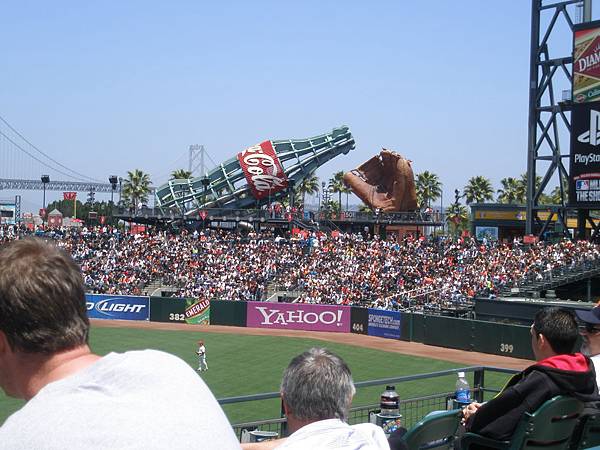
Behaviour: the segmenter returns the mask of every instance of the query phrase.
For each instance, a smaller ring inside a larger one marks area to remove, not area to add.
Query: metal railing
[[[421,211],[409,212],[381,212],[377,213],[373,212],[351,211],[336,211],[322,210],[314,214],[316,219],[321,220],[326,220],[340,222],[358,222],[403,223],[415,223],[434,224],[443,223],[444,217],[438,212],[425,212]]]
[[[513,374],[518,370],[484,366],[473,366],[446,370],[428,373],[364,381],[355,383],[356,389],[394,384],[398,387],[401,383],[420,380],[426,380],[453,375],[459,372],[474,372],[474,382],[471,390],[473,399],[482,402],[486,393],[496,393],[500,390],[485,386],[485,376],[486,372]],[[446,410],[455,392],[439,392],[428,395],[400,400],[400,413],[402,417],[403,426],[409,429],[428,413],[437,410]],[[277,432],[279,436],[286,436],[286,430],[287,422],[281,411],[281,417],[233,424],[232,426],[236,435],[241,440],[243,435],[248,431],[256,430]],[[354,407],[350,411],[348,420],[349,424],[365,423],[371,421],[371,414],[378,412],[379,408],[378,402]],[[271,392],[251,395],[222,398],[217,401],[222,405],[233,404],[279,398],[280,392]]]
[[[565,284],[596,275],[600,272],[600,260],[596,259],[592,260],[586,260],[571,266],[562,266],[554,268],[550,270],[541,269],[538,271],[531,272],[512,283],[507,283],[501,290],[505,292],[510,291],[511,288],[517,288],[527,290],[527,288],[551,288],[556,286]]]
[[[131,207],[116,205],[113,210],[114,216],[166,219],[205,219],[211,221],[231,221],[240,220],[265,222],[269,220],[296,221],[312,220],[327,222],[359,222],[399,224],[397,223],[433,225],[443,223],[444,217],[437,212],[382,212],[378,213],[372,212],[344,211],[339,212],[322,210],[317,212],[310,212],[307,219],[302,211],[289,211],[284,208],[271,210],[263,209],[202,208],[202,209],[191,208],[188,212],[175,206],[159,208],[152,208],[145,206],[141,206],[137,210]]]

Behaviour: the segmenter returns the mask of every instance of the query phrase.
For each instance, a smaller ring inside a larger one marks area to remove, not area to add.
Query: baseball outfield
[[[214,326],[197,326],[157,323],[93,321],[90,343],[93,351],[101,355],[114,351],[119,352],[150,348],[162,350],[178,356],[196,370],[197,362],[195,353],[197,340],[203,338],[206,344],[209,370],[201,375],[217,398],[277,391],[282,373],[292,357],[313,346],[324,346],[337,353],[347,361],[353,373],[354,380],[359,381],[416,374],[474,365],[486,365],[519,369],[528,366],[531,361],[428,346],[421,344],[350,334],[271,330]],[[275,417],[279,417],[279,400],[269,400],[224,406],[225,411],[231,423]],[[404,383],[396,388],[402,398],[406,398],[454,390],[455,376],[449,376],[427,380]],[[358,389],[353,405],[377,403],[382,387]],[[0,395],[0,424],[24,403]],[[486,386],[500,387],[507,379],[507,375],[491,374],[486,376]]]

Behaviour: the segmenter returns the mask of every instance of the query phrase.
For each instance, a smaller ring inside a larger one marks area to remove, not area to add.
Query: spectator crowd
[[[502,289],[514,286],[525,280],[542,280],[558,269],[566,270],[598,259],[600,247],[587,241],[531,244],[491,242],[480,243],[470,237],[457,240],[441,238],[365,239],[361,234],[313,235],[291,239],[274,238],[269,232],[243,234],[221,230],[174,234],[162,230],[133,235],[105,227],[93,229],[48,231],[43,235],[71,253],[82,269],[88,292],[139,296],[150,283],[155,282],[172,288],[176,296],[236,300],[258,300],[265,297],[267,289],[291,292],[297,302],[360,305],[390,309],[454,308],[466,306],[478,295],[493,297]],[[28,229],[4,224],[0,229],[0,244],[31,234]]]

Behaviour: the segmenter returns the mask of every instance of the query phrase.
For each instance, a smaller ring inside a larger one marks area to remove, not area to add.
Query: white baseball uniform
[[[206,352],[205,345],[201,344],[196,352],[199,358],[199,366],[197,370],[200,371],[207,371],[208,367],[206,361]]]

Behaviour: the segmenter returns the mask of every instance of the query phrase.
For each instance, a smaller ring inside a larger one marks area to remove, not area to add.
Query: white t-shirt
[[[184,361],[170,354],[152,350],[127,352],[123,354],[111,353],[85,369],[70,376],[47,385],[20,410],[13,414],[0,429],[0,449],[22,450],[79,449],[241,449],[239,444],[227,419],[211,392],[202,380]]]
[[[600,354],[594,356],[592,356],[591,359],[594,365],[594,367],[596,375],[596,379],[599,390],[600,390]]]
[[[307,449],[314,450],[336,449],[351,450],[389,450],[389,444],[382,429],[374,424],[367,423],[350,426],[338,419],[328,419],[309,424],[296,431],[287,438],[285,442],[275,448],[275,450],[303,450]]]

